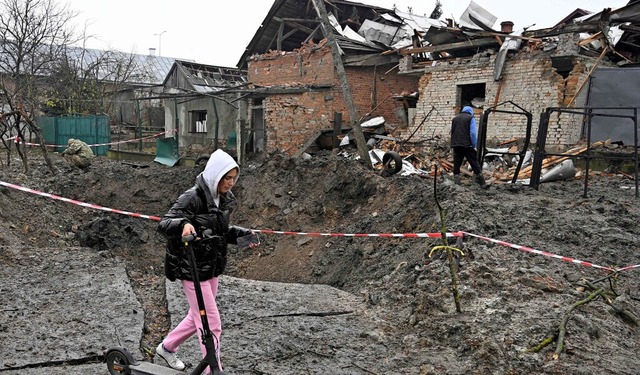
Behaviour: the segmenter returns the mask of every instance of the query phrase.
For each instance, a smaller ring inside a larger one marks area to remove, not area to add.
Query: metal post
[[[179,125],[179,117],[178,112],[177,99],[174,99],[174,124],[175,122],[174,129],[174,135],[179,151],[179,130],[180,132]]]
[[[161,56],[161,43],[162,35],[167,32],[166,30],[159,33],[153,35],[159,36],[158,37],[159,41],[158,48],[158,56]]]
[[[638,143],[638,135],[637,108],[633,108],[634,134],[634,161],[635,169],[634,167],[635,175],[635,196],[637,199],[639,195],[639,191],[638,160],[638,147],[640,146]]]
[[[583,193],[583,198],[587,198],[589,174],[590,169],[591,149],[591,133],[593,112],[590,107],[587,111],[588,118],[587,127],[587,145],[585,165],[585,179]]]
[[[244,148],[243,148],[245,137],[244,133],[245,131],[245,118],[247,109],[245,105],[243,105],[243,101],[238,101],[239,105],[236,118],[236,149],[237,159],[240,164],[244,161]],[[238,93],[236,98],[241,99],[241,95],[242,94]],[[245,115],[243,117],[243,111]]]
[[[532,162],[532,166],[529,186],[533,187],[536,191],[539,188],[542,165],[542,161],[546,156],[546,150],[545,148],[550,115],[552,108],[548,107],[543,113],[542,111],[539,122],[537,139]]]
[[[340,143],[338,137],[341,133],[342,123],[342,113],[340,112],[335,112],[334,115],[333,134],[332,138],[333,148],[338,148]]]
[[[142,152],[143,145],[142,144],[142,122],[140,105],[140,101],[136,100],[137,121],[138,125],[139,148],[138,152]]]
[[[218,148],[219,125],[219,121],[215,99],[215,98],[212,97],[213,108],[215,117],[215,121],[214,142],[214,150],[215,152]]]

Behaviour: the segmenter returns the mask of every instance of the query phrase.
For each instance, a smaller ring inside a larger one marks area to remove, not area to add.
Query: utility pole
[[[159,41],[158,48],[158,56],[161,56],[161,43],[162,35],[167,32],[166,30],[159,33],[153,35],[159,36],[158,37]]]
[[[359,122],[359,118],[353,101],[353,97],[348,83],[339,47],[332,29],[324,3],[324,0],[312,0],[314,6],[320,20],[324,36],[325,36],[332,51],[333,62],[340,82],[344,97],[346,106],[348,107],[350,119],[355,134],[358,153],[365,166],[372,168],[372,164],[370,160],[369,154],[363,132]]]

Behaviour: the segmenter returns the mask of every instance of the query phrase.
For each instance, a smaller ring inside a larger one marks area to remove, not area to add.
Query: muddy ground
[[[483,191],[466,179],[461,187],[452,184],[447,177],[438,177],[435,192],[433,178],[395,175],[386,178],[343,156],[323,152],[310,160],[294,159],[278,154],[264,155],[241,164],[240,181],[233,190],[241,202],[233,217],[234,224],[261,230],[344,233],[416,233],[441,232],[442,223],[435,196],[443,209],[447,231],[465,231],[458,273],[459,313],[452,295],[450,267],[445,252],[431,249],[443,243],[438,238],[328,237],[282,234],[261,234],[262,246],[252,250],[231,249],[227,275],[248,279],[308,284],[328,284],[358,297],[385,322],[377,345],[361,347],[363,356],[386,357],[387,368],[360,368],[348,373],[451,374],[636,374],[640,364],[637,320],[640,313],[640,269],[629,269],[610,279],[611,273],[588,265],[531,253],[529,247],[615,269],[640,263],[640,209],[632,181],[622,175],[599,173],[590,177],[587,197],[583,197],[584,180],[576,179],[542,184],[537,191],[522,185],[495,184]],[[154,230],[157,222],[68,203],[0,186],[0,247],[25,246],[44,249],[84,246],[109,259],[123,260],[134,290],[145,311],[145,325],[142,346],[151,349],[170,330],[162,265],[164,244]],[[30,172],[23,174],[18,160],[0,165],[0,180],[91,204],[149,215],[162,216],[180,193],[192,185],[199,168],[168,167],[154,163],[122,163],[98,157],[87,173],[68,167],[56,153],[51,156],[59,173],[52,174],[35,151],[30,151]],[[550,336],[554,340],[564,316],[568,316],[564,346],[554,358],[557,340],[537,351],[530,350]],[[473,236],[473,234],[526,247],[520,250]],[[326,373],[310,364],[309,373]]]

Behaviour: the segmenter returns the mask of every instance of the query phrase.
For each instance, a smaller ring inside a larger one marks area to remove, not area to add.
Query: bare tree
[[[87,33],[86,24],[81,39],[82,47],[67,46],[63,59],[59,60],[52,70],[48,85],[49,89],[45,111],[51,114],[106,114],[114,118],[118,117],[114,112],[119,109],[117,104],[120,93],[130,91],[137,87],[148,86],[148,82],[155,80],[156,72],[153,60],[141,59],[139,55],[112,50],[102,50],[90,49],[86,47],[86,42],[93,37]]]
[[[114,99],[117,93],[129,88],[129,83],[136,80],[147,81],[140,74],[148,74],[136,62],[134,55],[113,51],[105,51],[69,46],[62,57],[53,64],[47,83],[46,101],[43,110],[46,114],[55,115],[98,114],[110,114],[114,106]]]
[[[0,124],[3,128],[2,134],[8,133],[23,140],[29,135],[34,135],[41,145],[47,164],[52,172],[56,172],[48,156],[41,132],[33,120],[37,114],[44,89],[43,78],[48,76],[54,63],[63,55],[66,47],[76,42],[71,21],[78,14],[69,9],[68,5],[61,5],[55,0],[0,0],[0,103],[4,115]],[[25,150],[18,144],[17,150],[22,160],[24,172],[29,171]]]

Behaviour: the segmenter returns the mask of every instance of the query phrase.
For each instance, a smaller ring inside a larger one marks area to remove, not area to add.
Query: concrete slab
[[[0,368],[7,373],[12,369],[19,370],[20,374],[41,373],[44,366],[48,374],[75,374],[64,365],[70,362],[79,363],[76,369],[84,367],[81,361],[94,362],[101,357],[104,349],[113,346],[125,346],[137,354],[142,333],[144,314],[141,306],[132,290],[123,265],[116,260],[104,258],[90,248],[54,248],[4,247],[0,248],[0,293],[3,303],[0,313]],[[98,373],[91,364],[88,369],[80,369],[77,373]],[[106,374],[106,364],[102,366]]]
[[[143,310],[131,288],[123,265],[116,260],[104,258],[89,248],[54,248],[0,247],[0,293],[3,303],[0,313],[0,372],[9,375],[29,375],[33,374],[64,375],[108,374],[106,364],[100,362],[105,349],[115,346],[124,346],[137,358],[141,358],[139,345],[143,328]],[[222,357],[225,368],[230,374],[278,373],[282,375],[308,373],[310,368],[330,369],[335,373],[360,375],[383,366],[384,355],[376,359],[362,357],[361,348],[365,347],[385,353],[384,328],[359,297],[325,285],[288,284],[239,279],[225,275],[221,277],[218,303],[223,320]],[[186,315],[187,305],[179,282],[167,282],[167,301],[173,327]],[[198,339],[195,335],[180,348],[179,356],[192,367],[201,359]],[[166,366],[162,359],[156,358],[156,363]]]
[[[371,366],[372,371],[383,365],[386,350],[383,344],[383,324],[377,325],[375,317],[367,309],[361,297],[324,285],[290,284],[240,279],[224,275],[220,279],[218,303],[223,322],[222,347],[222,360],[226,371],[235,375],[262,373],[297,374],[308,372],[307,361],[313,362],[313,367],[337,370],[342,374],[362,374],[362,368]],[[173,327],[185,316],[187,304],[179,282],[167,282],[167,299]],[[187,363],[194,365],[200,360],[201,356],[197,337],[192,337],[182,347],[179,352],[180,357]],[[359,347],[380,348],[381,357],[377,359],[359,357]],[[160,358],[157,363],[165,365]]]

